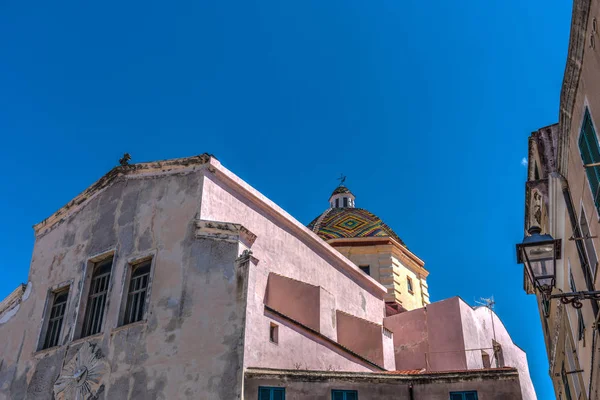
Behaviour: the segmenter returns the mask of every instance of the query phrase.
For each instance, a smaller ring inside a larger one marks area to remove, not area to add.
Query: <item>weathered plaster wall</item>
[[[74,335],[74,323],[81,305],[82,285],[88,258],[107,251],[115,251],[115,256],[103,332],[85,340],[98,344],[108,364],[99,399],[155,398],[160,399],[180,398],[235,399],[241,389],[241,373],[243,346],[244,299],[235,276],[234,262],[240,251],[239,244],[194,238],[194,219],[200,208],[203,178],[201,170],[189,170],[173,175],[125,177],[102,191],[73,216],[36,240],[29,277],[33,287],[30,297],[21,303],[18,313],[7,323],[0,326],[0,398],[13,399],[35,398],[52,399],[52,387],[66,356],[68,361],[83,341],[70,342]],[[117,328],[127,261],[154,254],[154,273],[148,306],[147,321]],[[62,346],[36,353],[42,318],[49,288],[55,287],[62,282],[72,282],[61,340]]]
[[[343,390],[357,390],[359,400],[448,400],[450,391],[477,391],[479,399],[486,400],[522,400],[519,384],[519,379],[517,373],[504,371],[499,374],[492,373],[474,376],[462,375],[456,375],[449,378],[435,377],[405,376],[400,379],[389,377],[374,376],[370,377],[364,375],[351,377],[320,376],[316,373],[310,373],[304,378],[287,375],[274,377],[246,375],[245,384],[246,400],[258,400],[258,386],[285,387],[286,400],[329,400],[333,397],[330,392],[334,389]],[[412,383],[414,397],[410,396],[409,387]]]

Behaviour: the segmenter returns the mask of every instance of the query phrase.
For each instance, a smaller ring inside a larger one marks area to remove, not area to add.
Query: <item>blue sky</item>
[[[571,3],[563,0],[421,1],[308,0],[298,1],[182,1],[24,2],[10,0],[0,3],[0,111],[2,195],[0,201],[1,299],[26,279],[33,242],[32,225],[45,218],[109,170],[126,150],[135,162],[187,156],[208,152],[216,155],[222,163],[306,224],[323,210],[341,172],[348,176],[347,184],[357,196],[357,205],[380,215],[427,264],[432,300],[458,295],[471,303],[482,297],[495,296],[497,310],[516,342],[528,352],[532,377],[540,400],[553,397],[535,299],[522,291],[522,268],[515,263],[514,244],[522,240],[525,168],[520,163],[526,153],[529,132],[557,121],[559,96],[568,43]]]

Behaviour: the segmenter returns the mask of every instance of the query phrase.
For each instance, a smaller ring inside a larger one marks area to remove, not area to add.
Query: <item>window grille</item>
[[[332,390],[332,400],[358,400],[358,395],[357,391],[353,390]]]
[[[68,296],[69,290],[68,288],[55,293],[53,294],[52,306],[50,310],[49,319],[43,348],[45,349],[56,346],[59,344],[61,330],[63,322]]]
[[[285,388],[277,387],[259,387],[259,391],[258,400],[285,400]]]
[[[585,169],[595,206],[600,211],[600,165],[595,165],[596,163],[600,163],[600,148],[589,110],[586,108],[583,122],[578,142],[581,156]]]
[[[111,273],[113,259],[109,258],[97,264],[94,268],[89,292],[83,331],[82,337],[89,336],[101,332],[109,284]]]
[[[151,260],[132,266],[132,272],[130,280],[126,306],[124,324],[128,324],[143,320],[145,309],[145,304],[147,293],[150,276]]]

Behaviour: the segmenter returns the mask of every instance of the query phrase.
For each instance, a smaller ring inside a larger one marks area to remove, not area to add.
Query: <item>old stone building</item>
[[[529,159],[526,189],[525,222],[526,237],[531,238],[530,228],[539,227],[543,233],[561,241],[556,246],[557,256],[553,281],[545,294],[525,270],[524,285],[527,292],[537,295],[550,366],[550,373],[558,399],[599,399],[600,357],[598,335],[598,302],[600,298],[598,275],[598,258],[596,250],[600,244],[598,237],[600,230],[600,153],[597,124],[600,113],[600,63],[598,21],[600,14],[600,2],[596,0],[574,0],[568,55],[560,99],[559,122],[533,132],[529,139]]]
[[[373,214],[355,207],[355,197],[345,188],[336,188],[329,209],[307,228],[220,164],[214,157],[206,154],[195,157],[130,165],[125,161],[34,228],[35,242],[28,280],[0,303],[0,399],[335,399],[473,400],[535,399],[525,355],[513,342],[497,316],[488,308],[472,308],[457,297],[429,304],[424,263],[408,250],[398,235]]]

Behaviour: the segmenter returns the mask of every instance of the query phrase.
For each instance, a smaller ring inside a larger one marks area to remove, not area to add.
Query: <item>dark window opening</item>
[[[270,341],[273,343],[278,343],[278,325],[271,323],[270,326],[270,334],[269,332]]]
[[[259,387],[258,392],[258,400],[285,400],[285,388],[277,387]]]
[[[339,208],[339,198],[338,198],[336,199],[335,200],[335,208]]]
[[[361,269],[361,271],[368,275],[370,275],[370,266],[368,265],[362,265],[364,266],[359,266],[359,269]]]
[[[407,277],[407,286],[408,292],[412,294],[413,292],[413,288],[412,279],[409,277]]]
[[[534,164],[534,180],[539,180],[540,178],[540,177],[539,173],[537,164],[538,163]]]
[[[349,198],[345,197],[343,199],[343,207],[348,207],[348,199]]]
[[[140,321],[144,318],[145,306],[150,275],[151,264],[151,260],[149,260],[133,266],[130,280],[125,313],[124,324],[129,324],[135,322]]]
[[[483,368],[491,368],[491,362],[489,354],[488,354],[484,351],[482,351],[482,362]]]
[[[89,336],[101,332],[111,272],[113,259],[112,257],[102,261],[95,265],[91,281],[87,304],[82,337]]]
[[[67,303],[69,289],[67,288],[53,294],[52,306],[50,311],[48,324],[43,349],[54,347],[60,344],[60,335]]]

